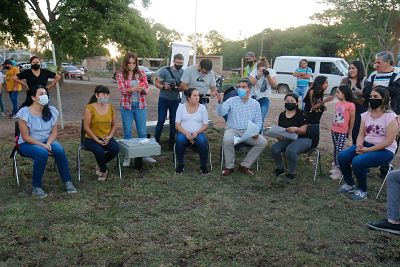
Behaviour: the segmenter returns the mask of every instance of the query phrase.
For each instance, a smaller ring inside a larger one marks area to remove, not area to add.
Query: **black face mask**
[[[10,66],[5,66],[4,69],[6,69],[6,70],[10,69]]]
[[[297,104],[295,103],[285,103],[285,107],[288,111],[292,111],[296,109],[297,108]]]
[[[254,61],[247,61],[247,63],[251,68],[254,64]]]
[[[382,99],[369,99],[369,105],[371,108],[372,109],[376,109],[382,105],[383,101]]]
[[[183,66],[184,65],[180,65],[174,64],[174,66],[176,70],[180,70]]]
[[[38,70],[40,68],[40,64],[32,64],[31,67],[31,69],[36,70]]]

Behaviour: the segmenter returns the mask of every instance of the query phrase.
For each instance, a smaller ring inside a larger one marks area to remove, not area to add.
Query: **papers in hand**
[[[277,125],[273,124],[269,129],[266,134],[267,136],[271,137],[276,138],[279,136],[283,137],[283,138],[291,140],[297,140],[298,136],[298,134],[294,133],[290,133],[286,131],[286,128],[281,127]]]
[[[234,145],[238,144],[254,136],[259,134],[259,127],[251,121],[249,119],[247,128],[245,132],[242,136],[243,137],[234,137]]]

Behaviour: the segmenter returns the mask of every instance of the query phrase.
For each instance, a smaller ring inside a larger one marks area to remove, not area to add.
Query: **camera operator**
[[[217,92],[215,77],[215,75],[212,69],[212,60],[204,58],[206,59],[202,59],[198,65],[193,65],[187,68],[184,72],[181,79],[182,83],[181,84],[181,89],[186,90],[190,88],[195,88],[199,91],[200,97],[200,103],[206,105],[209,101],[209,89],[212,96],[215,96]]]
[[[276,88],[277,84],[276,75],[273,69],[269,68],[269,64],[266,58],[261,58],[257,63],[257,67],[250,74],[249,78],[252,84],[252,98],[256,99],[259,102],[261,110],[263,124],[266,117],[267,117],[269,109],[269,98],[272,93],[272,88]]]
[[[173,66],[163,68],[159,71],[158,76],[156,80],[155,86],[160,89],[159,99],[158,104],[158,119],[155,132],[155,138],[158,143],[160,143],[161,134],[165,120],[167,115],[167,111],[169,111],[170,132],[169,139],[169,146],[172,148],[175,142],[175,137],[176,133],[175,124],[176,111],[180,102],[180,95],[179,97],[181,79],[183,72],[182,68],[184,63],[184,58],[182,54],[175,54],[173,60]]]

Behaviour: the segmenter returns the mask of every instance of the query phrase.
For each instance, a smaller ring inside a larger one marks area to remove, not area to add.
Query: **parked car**
[[[314,78],[320,75],[324,75],[328,78],[329,84],[327,91],[330,95],[335,95],[337,87],[340,85],[341,81],[347,74],[349,65],[344,59],[331,57],[319,57],[297,56],[280,56],[275,59],[273,68],[277,75],[278,87],[278,92],[285,93],[289,91],[293,91],[296,87],[297,79],[292,74],[299,66],[300,59],[307,59],[308,65],[312,70],[313,79]]]
[[[144,71],[146,75],[148,83],[153,83],[153,82],[152,78],[155,72],[151,70],[144,66],[139,66],[139,69]]]
[[[17,62],[17,68],[18,66],[21,71],[28,69],[32,68],[31,67],[31,64],[28,62]]]
[[[83,80],[84,75],[84,71],[83,71],[75,66],[71,65],[62,65],[61,67],[63,71],[64,78],[69,79],[80,78],[78,79]]]

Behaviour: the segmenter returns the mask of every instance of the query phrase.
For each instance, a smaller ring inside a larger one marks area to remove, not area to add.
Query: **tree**
[[[1,1],[12,2],[14,9],[18,11],[17,14],[11,13],[10,15],[7,10],[1,10],[1,16],[7,18],[12,21],[15,20],[30,21],[27,13],[25,7],[29,7],[43,24],[50,38],[56,49],[58,62],[68,57],[81,58],[101,52],[104,44],[115,39],[121,42],[121,47],[139,51],[145,53],[155,52],[150,38],[144,37],[139,39],[135,34],[135,41],[122,43],[123,38],[127,39],[127,35],[121,36],[118,32],[122,34],[131,33],[135,30],[143,35],[151,34],[149,27],[140,24],[145,22],[138,12],[129,6],[134,1],[128,0],[117,0],[113,1],[99,0],[58,0],[52,7],[49,0],[46,0],[46,5],[43,9],[39,4],[39,0],[17,0],[11,1],[3,0]],[[18,30],[16,26],[6,29],[12,36],[16,36],[15,40],[19,40]],[[142,0],[142,5],[146,6],[151,2],[148,0]],[[28,31],[25,27],[22,32],[27,33]],[[115,31],[118,25],[120,26],[119,31]],[[132,47],[132,45],[137,45],[140,43],[139,47]],[[127,31],[124,27],[132,28]],[[148,45],[149,50],[145,49]]]
[[[158,56],[161,58],[166,58],[169,56],[171,44],[175,41],[181,41],[181,34],[177,32],[177,31],[173,29],[171,30],[165,27],[163,24],[159,23],[155,23],[152,27],[153,32],[154,32],[157,39],[158,45]]]
[[[205,34],[205,42],[206,44],[205,49],[205,53],[208,55],[220,55],[222,51],[223,44],[227,41],[225,37],[217,31],[215,30],[210,30],[209,32]]]
[[[386,50],[393,51],[396,55],[400,48],[400,0],[359,0],[355,1],[337,0],[325,0],[324,2],[334,7],[320,14],[315,15],[314,18],[320,22],[333,24],[338,26],[338,31],[347,45],[345,53],[351,54],[355,51],[361,59],[366,67],[367,67],[372,60],[376,52]]]
[[[27,36],[31,34],[32,24],[25,11],[25,4],[23,0],[0,0],[0,41],[10,46],[15,45],[28,45],[28,40]]]
[[[205,55],[205,48],[203,34],[201,33],[197,33],[197,39],[196,37],[197,45],[197,55]],[[187,41],[192,44],[193,48],[195,45],[194,38],[194,34],[187,36]]]

